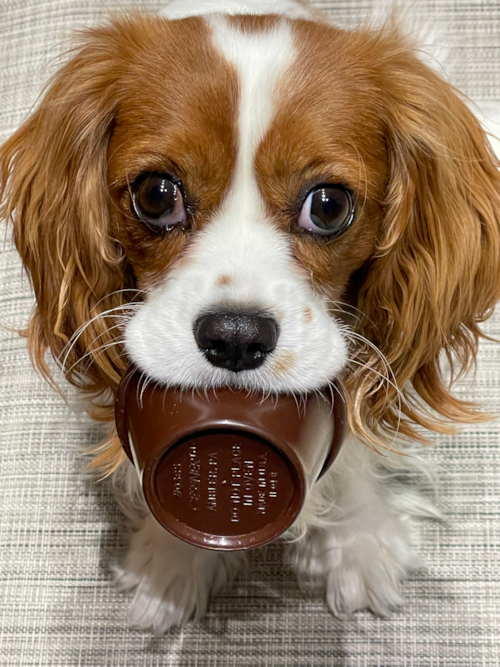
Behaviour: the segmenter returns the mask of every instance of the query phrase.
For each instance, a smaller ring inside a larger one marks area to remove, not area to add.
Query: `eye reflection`
[[[299,226],[310,233],[331,238],[338,238],[348,230],[354,220],[355,211],[351,191],[342,185],[332,184],[324,184],[316,187],[308,193],[301,210],[298,221]]]
[[[156,172],[147,172],[137,178],[132,187],[132,200],[134,212],[140,220],[155,231],[163,231],[179,226],[186,227],[187,219],[182,193],[178,185],[170,175]]]

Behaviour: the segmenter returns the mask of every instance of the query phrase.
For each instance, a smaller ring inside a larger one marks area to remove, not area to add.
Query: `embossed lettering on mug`
[[[182,478],[182,463],[173,463],[173,493],[175,496],[182,497],[183,493]]]
[[[258,514],[262,515],[266,515],[266,500],[267,478],[267,453],[259,455],[258,482]]]
[[[196,446],[191,445],[189,449],[189,502],[192,509],[197,510],[199,505],[200,497],[200,485],[201,481],[200,472],[201,464],[198,455]]]
[[[208,478],[207,491],[208,497],[207,504],[207,508],[212,511],[217,511],[217,491],[218,471],[217,452],[213,452],[208,455]]]
[[[239,506],[241,502],[241,448],[238,444],[232,444],[231,467],[231,501],[232,505],[231,518],[231,522],[236,523],[240,521]]]
[[[247,507],[252,507],[254,500],[254,461],[250,459],[246,459],[243,463],[243,505]]]

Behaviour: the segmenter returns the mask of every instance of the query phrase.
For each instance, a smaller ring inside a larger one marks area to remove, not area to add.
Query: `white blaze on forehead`
[[[246,33],[232,26],[223,17],[213,17],[208,19],[213,29],[213,41],[227,61],[233,65],[237,72],[239,86],[238,121],[238,150],[236,167],[231,190],[221,214],[226,217],[233,212],[238,214],[238,219],[261,218],[264,213],[264,207],[257,183],[254,166],[255,156],[259,145],[270,126],[275,112],[279,84],[296,57],[295,50],[289,22],[285,20],[263,32]],[[234,211],[227,210],[234,207]]]
[[[237,75],[239,90],[237,117],[237,157],[231,184],[220,208],[201,235],[196,254],[197,261],[204,264],[215,263],[219,270],[231,276],[231,289],[227,291],[225,300],[243,308],[257,308],[276,314],[278,301],[277,293],[293,276],[294,268],[288,236],[276,228],[266,213],[266,207],[258,184],[255,166],[256,153],[272,123],[279,100],[279,87],[295,58],[295,50],[289,22],[285,19],[262,32],[245,32],[230,24],[225,18],[217,16],[206,19],[212,28],[212,41],[226,61],[234,67]],[[269,267],[276,269],[274,275]]]

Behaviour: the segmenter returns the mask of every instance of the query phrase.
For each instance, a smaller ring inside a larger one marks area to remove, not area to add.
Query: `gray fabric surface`
[[[303,598],[278,546],[253,553],[249,572],[239,578],[237,585],[214,601],[204,622],[173,631],[160,638],[130,630],[126,627],[127,597],[116,592],[110,582],[110,567],[124,552],[126,534],[106,483],[97,484],[82,472],[81,450],[100,439],[100,427],[65,404],[35,375],[28,360],[24,340],[6,328],[0,330],[0,666],[34,665],[51,667],[160,666],[340,665],[345,666],[489,666],[500,665],[500,506],[499,421],[468,428],[456,437],[436,437],[425,455],[440,477],[438,504],[447,516],[447,523],[423,525],[419,551],[427,566],[411,578],[404,587],[407,605],[390,619],[381,620],[364,611],[345,623],[333,618],[320,598]],[[26,115],[71,30],[104,19],[109,10],[135,6],[159,8],[163,3],[152,0],[145,2],[86,0],[0,0],[0,140],[4,140]],[[419,12],[434,27],[447,32],[451,79],[475,100],[500,107],[500,5],[498,0],[428,0],[418,3]],[[33,302],[26,280],[22,281],[20,263],[8,239],[5,247],[0,243],[0,322],[5,326],[23,326]],[[457,387],[458,395],[483,402],[488,409],[500,411],[500,345],[488,341],[482,345],[477,376]],[[318,1],[341,23],[356,24],[374,4],[370,0]],[[500,311],[485,327],[489,333],[500,337]]]

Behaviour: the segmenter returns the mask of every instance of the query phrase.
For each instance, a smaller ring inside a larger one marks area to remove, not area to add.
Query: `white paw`
[[[386,616],[403,604],[404,600],[401,594],[401,585],[411,572],[420,567],[420,561],[413,552],[409,539],[402,526],[397,526],[395,520],[392,526],[388,525],[386,531],[380,531],[374,535],[358,536],[351,545],[340,548],[326,545],[323,554],[323,559],[328,568],[326,582],[326,594],[328,605],[334,614],[350,614],[358,610],[367,608],[382,616]]]
[[[312,535],[306,538],[296,554],[295,563],[302,583],[321,583],[326,589],[326,597],[328,605],[333,614],[340,617],[350,616],[355,611],[369,609],[382,616],[387,616],[404,603],[401,593],[401,584],[421,563],[412,550],[409,527],[395,517],[384,516],[380,523],[365,532],[349,521],[324,529],[316,529]]]
[[[180,541],[161,527],[152,517],[148,516],[139,530],[131,537],[129,549],[124,566],[115,568],[116,583],[121,590],[135,590],[130,612],[130,626],[142,629],[151,629],[157,633],[162,633],[171,627],[193,619],[197,620],[203,616],[206,610],[210,596],[216,593],[227,583],[233,579],[244,560],[244,555],[240,553],[227,554],[197,548]]]
[[[301,584],[321,585],[326,591],[326,598],[331,611],[338,616],[345,616],[366,608],[385,617],[402,604],[401,584],[421,563],[412,549],[419,521],[424,518],[438,519],[439,515],[413,480],[427,477],[424,465],[414,456],[403,457],[395,454],[382,457],[353,439],[346,442],[332,470],[315,486],[297,523],[294,536],[297,542],[294,558]]]

